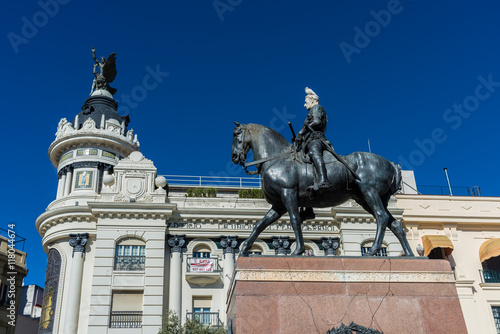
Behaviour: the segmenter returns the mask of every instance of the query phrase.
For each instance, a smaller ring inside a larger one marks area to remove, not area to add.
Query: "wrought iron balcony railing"
[[[196,321],[208,326],[213,327],[221,327],[224,325],[223,324],[219,317],[219,313],[217,312],[187,312],[187,319]]]
[[[119,255],[115,256],[115,261],[114,270],[121,271],[140,271],[145,269],[145,256],[140,256],[136,255],[130,256],[117,256]]]
[[[484,269],[485,270],[480,270],[483,284],[484,283],[500,283],[500,273],[499,271]]]
[[[112,311],[110,317],[110,321],[109,328],[142,328],[142,319],[143,311]]]
[[[200,272],[205,272],[207,273],[212,272],[217,273],[222,272],[222,268],[220,267],[218,258],[201,258],[187,257],[187,272],[191,273]]]

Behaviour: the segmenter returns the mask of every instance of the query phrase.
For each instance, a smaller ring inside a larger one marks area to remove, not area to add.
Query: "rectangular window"
[[[115,259],[115,263],[114,270],[127,271],[139,271],[145,269],[145,245],[117,245],[116,248]]]
[[[496,328],[497,333],[500,334],[500,306],[492,306],[493,315]]]
[[[131,291],[115,291],[112,296],[112,305],[110,317],[110,328],[141,328],[142,326],[143,292]]]
[[[193,257],[196,258],[210,258],[211,253],[209,252],[193,252]]]
[[[205,297],[193,297],[193,308],[192,319],[196,321],[200,322],[206,325],[213,325],[212,320],[211,305],[212,301],[211,296]]]

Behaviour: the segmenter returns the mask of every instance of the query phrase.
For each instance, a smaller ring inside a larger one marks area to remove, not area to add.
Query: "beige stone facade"
[[[470,333],[497,333],[494,321],[492,307],[500,306],[500,282],[492,278],[489,282],[485,282],[482,272],[483,268],[479,252],[481,245],[487,241],[493,239],[500,238],[500,198],[494,197],[427,196],[422,195],[397,195],[398,207],[404,210],[403,215],[404,221],[408,230],[407,235],[411,246],[415,249],[418,244],[422,244],[422,237],[426,235],[443,235],[449,238],[453,246],[453,251],[448,258],[454,269],[457,289],[467,326]]]

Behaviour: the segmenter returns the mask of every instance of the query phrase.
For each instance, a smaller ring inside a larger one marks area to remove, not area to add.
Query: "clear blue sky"
[[[480,186],[484,196],[499,196],[498,152],[500,115],[500,4],[493,1],[360,1],[256,1],[242,0],[194,1],[119,1],[107,2],[66,0],[39,2],[31,0],[3,2],[0,6],[2,45],[0,73],[3,126],[2,176],[3,180],[1,228],[14,221],[18,234],[27,238],[28,266],[30,272],[24,283],[43,285],[46,262],[34,221],[55,197],[57,184],[56,171],[46,153],[62,116],[71,119],[78,113],[90,90],[93,77],[90,47],[95,46],[99,57],[117,51],[118,76],[112,86],[117,88],[122,113],[129,112],[132,127],[138,136],[143,154],[154,162],[160,174],[245,176],[229,162],[233,121],[269,125],[291,137],[285,122],[290,121],[299,129],[307,112],[303,107],[305,85],[315,90],[329,117],[327,136],[341,155],[368,149],[367,140],[371,142],[372,151],[414,170],[418,185],[446,185],[443,168],[447,166],[452,184],[458,186]],[[141,95],[144,77],[152,70],[162,72],[158,86]],[[131,95],[127,104],[122,94]]]

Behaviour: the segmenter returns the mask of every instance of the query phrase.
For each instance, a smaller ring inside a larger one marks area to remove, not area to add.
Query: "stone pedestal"
[[[227,311],[227,319],[232,321],[232,333],[324,333],[333,327],[338,327],[343,323],[348,326],[352,321],[359,325],[379,330],[385,334],[400,333],[410,334],[415,333],[467,333],[466,327],[456,290],[454,278],[449,262],[444,260],[413,259],[376,257],[368,258],[346,257],[249,257],[238,259],[228,298]]]

